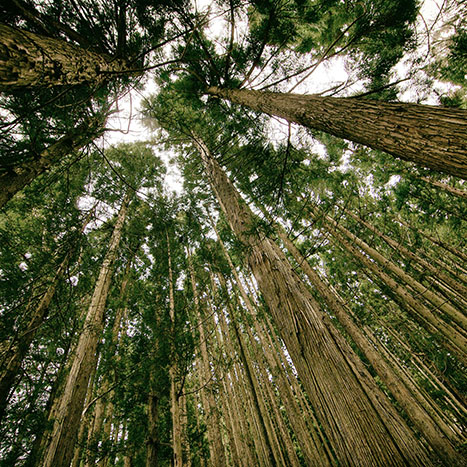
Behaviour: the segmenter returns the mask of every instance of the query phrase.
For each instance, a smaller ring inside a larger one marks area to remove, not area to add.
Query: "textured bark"
[[[171,364],[169,369],[170,387],[170,394],[172,421],[172,435],[173,457],[174,467],[181,467],[183,462],[182,437],[180,406],[180,398],[176,382],[177,370],[177,365],[175,358],[174,350],[172,347],[171,358]],[[174,286],[173,281],[172,261],[170,243],[170,239],[167,230],[166,233],[168,260],[169,282],[169,316],[171,321],[172,335],[174,335],[175,328],[175,305],[173,291]]]
[[[409,388],[405,385],[403,380],[384,359],[353,321],[351,317],[351,312],[347,307],[331,290],[311,267],[282,229],[278,227],[278,233],[285,246],[308,277],[312,285],[318,292],[346,331],[371,364],[381,379],[386,385],[402,408],[403,408],[414,424],[441,458],[450,465],[459,464],[461,460],[447,436],[453,432],[437,416],[434,421],[421,405]]]
[[[27,186],[37,177],[50,169],[60,162],[66,156],[90,143],[103,133],[104,124],[101,119],[95,118],[95,119],[80,126],[73,130],[45,149],[39,154],[35,154],[33,158],[23,163],[19,166],[0,173],[0,208],[6,204],[13,196]]]
[[[389,103],[373,100],[357,98],[339,98],[310,95],[289,94],[209,87],[207,93],[262,112],[284,118],[290,122],[294,122],[383,151],[421,166],[448,173],[458,177],[467,178],[467,111],[463,110],[408,103]]]
[[[242,202],[233,186],[202,142],[194,137],[204,163],[209,181],[232,229],[249,250],[248,261],[294,363],[327,436],[340,462],[346,465],[403,465],[407,463],[414,465],[431,465],[423,447],[416,441],[400,418],[393,419],[393,413],[388,413],[385,405],[376,402],[380,394],[374,394],[370,400],[363,387],[353,361],[356,357],[352,350],[341,340],[336,342],[337,336],[323,320],[323,313],[312,305],[312,297],[306,287],[292,270],[284,254],[271,240],[252,231],[253,215]]]
[[[67,379],[64,391],[59,404],[50,441],[45,457],[43,467],[69,467],[79,427],[79,421],[82,413],[86,392],[90,377],[97,364],[97,346],[101,337],[104,319],[104,311],[112,277],[113,265],[117,256],[118,249],[131,195],[127,194],[120,209],[105,258],[101,267],[88,310],[83,329],[80,335],[70,372]]]
[[[17,29],[3,24],[0,28],[0,91],[7,91],[35,87],[48,87],[64,85],[74,85],[84,83],[90,83],[97,85],[117,74],[125,73],[128,69],[125,61],[104,56],[59,39],[52,38]]]
[[[207,423],[208,436],[210,440],[210,453],[212,465],[216,466],[226,465],[225,453],[221,435],[219,416],[213,388],[209,383],[212,379],[205,334],[199,307],[199,302],[195,277],[190,255],[187,251],[189,272],[193,292],[195,312],[200,339],[201,361],[201,376],[200,380],[202,384],[206,402],[205,410],[207,417],[206,423]]]

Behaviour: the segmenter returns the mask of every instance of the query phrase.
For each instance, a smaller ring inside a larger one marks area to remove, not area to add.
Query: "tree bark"
[[[102,134],[104,130],[104,124],[102,119],[94,118],[94,119],[76,128],[45,149],[39,154],[35,155],[32,159],[25,162],[20,166],[7,170],[0,174],[0,208],[4,206],[13,196],[27,186],[40,175],[52,168],[57,164],[65,157],[74,151],[78,150],[90,143],[96,138]]]
[[[86,83],[99,84],[110,77],[124,73],[129,70],[125,61],[105,56],[80,47],[60,39],[51,38],[11,27],[4,24],[0,26],[0,91],[8,91],[33,87],[48,87]]]
[[[370,400],[363,388],[355,368],[348,361],[349,357],[356,358],[352,350],[341,341],[337,342],[336,336],[323,320],[323,314],[313,306],[311,294],[292,270],[284,254],[270,239],[253,231],[253,215],[241,200],[233,185],[210,154],[203,142],[193,136],[195,142],[202,157],[209,181],[233,231],[248,249],[248,261],[303,383],[339,461],[346,465],[402,465],[406,464],[427,466],[431,463],[424,449],[413,437],[403,421],[387,411],[386,407],[375,402],[381,394]]]
[[[101,267],[91,300],[83,328],[77,346],[71,369],[67,379],[64,391],[59,404],[50,441],[45,456],[43,467],[68,467],[72,457],[87,388],[90,377],[97,363],[97,346],[101,337],[104,319],[104,311],[112,277],[113,265],[116,259],[119,245],[130,199],[129,191],[125,196],[117,218],[108,249]]]
[[[148,427],[146,459],[146,467],[157,467],[158,463],[159,443],[159,439],[157,427],[159,406],[159,399],[155,393],[150,392],[148,396]]]
[[[288,121],[296,123],[383,151],[418,165],[466,179],[467,175],[467,111],[463,110],[408,103],[388,103],[374,100],[357,98],[340,98],[246,90],[242,89],[225,89],[210,87],[206,92],[211,95],[229,100],[257,111],[284,118]]]
[[[180,399],[176,382],[177,370],[177,366],[174,349],[172,342],[171,360],[171,364],[169,369],[170,387],[171,413],[172,415],[172,435],[173,457],[174,467],[181,467],[183,462],[182,435],[180,407]],[[168,258],[169,286],[169,314],[171,325],[172,337],[174,337],[175,329],[175,305],[173,291],[173,280],[172,261],[169,235],[167,230],[166,233]]]
[[[218,409],[212,387],[209,383],[211,379],[211,369],[202,319],[199,307],[199,302],[195,277],[190,254],[187,250],[188,265],[194,300],[194,305],[198,330],[200,338],[201,361],[202,369],[200,373],[202,376],[201,381],[207,405],[205,409],[207,417],[207,425],[208,435],[212,443],[212,448],[210,445],[210,452],[212,465],[217,466],[222,466],[226,464],[225,452],[221,436],[219,416]]]
[[[285,246],[308,277],[312,286],[317,290],[339,322],[368,360],[387,387],[418,429],[441,458],[450,465],[457,465],[461,460],[447,436],[451,430],[439,420],[441,427],[429,416],[401,379],[367,339],[360,329],[350,317],[351,313],[346,306],[326,285],[308,263],[282,229],[278,227],[278,233]]]

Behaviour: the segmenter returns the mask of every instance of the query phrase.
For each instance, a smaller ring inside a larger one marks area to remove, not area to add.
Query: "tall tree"
[[[390,103],[358,98],[336,98],[310,95],[286,94],[240,89],[231,89],[211,87],[206,90],[209,95],[229,100],[235,103],[315,129],[386,152],[402,159],[410,161],[422,166],[463,178],[467,178],[467,111],[463,110],[405,103]]]

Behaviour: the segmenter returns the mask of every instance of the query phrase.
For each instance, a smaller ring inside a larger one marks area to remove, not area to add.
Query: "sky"
[[[133,90],[117,101],[116,106],[118,111],[109,121],[107,126],[113,130],[106,133],[99,144],[103,148],[123,142],[145,141],[151,138],[150,132],[142,125],[138,110],[144,97],[156,91],[156,85],[149,79],[144,90],[140,91]],[[335,84],[346,81],[349,77],[343,58],[339,57],[322,64],[315,70],[311,78],[294,90],[294,92],[308,94],[316,93],[329,88]],[[417,27],[418,34],[423,36],[427,29],[431,28],[438,14],[442,0],[425,0],[422,6]],[[182,188],[182,180],[178,168],[168,163],[173,154],[162,151],[157,152],[168,167],[168,173],[166,179],[167,190],[180,192]],[[222,19],[217,19],[211,22],[207,33],[211,39],[216,39],[223,35],[228,28]],[[410,57],[406,57],[395,68],[396,76],[401,77],[406,75],[410,68]],[[410,85],[399,96],[400,100],[413,102],[420,98]],[[194,0],[194,4],[199,11],[205,11],[214,4],[209,0]],[[427,47],[426,42],[417,50],[417,54],[422,56],[426,54]],[[434,96],[427,99],[424,95],[424,103],[431,104],[437,104]],[[435,82],[434,87],[441,90],[447,86],[440,82]],[[282,133],[285,129],[278,125],[276,131]],[[352,90],[357,91],[358,87]]]

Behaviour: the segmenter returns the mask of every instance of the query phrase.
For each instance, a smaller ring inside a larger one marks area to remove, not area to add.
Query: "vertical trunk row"
[[[225,348],[226,358],[233,359],[233,364],[231,370],[225,374],[227,389],[232,398],[239,427],[243,449],[246,454],[249,461],[246,465],[253,465],[258,464],[262,466],[269,466],[267,442],[264,436],[265,431],[258,408],[258,405],[254,403],[254,396],[252,392],[252,386],[247,379],[245,368],[237,362],[238,352],[226,325],[225,321],[220,319],[222,315],[221,313],[218,322],[218,327],[212,319],[214,328],[216,331],[218,341]]]
[[[98,343],[101,337],[104,319],[104,311],[112,276],[113,266],[116,259],[131,193],[127,193],[124,199],[117,218],[108,249],[101,267],[88,310],[83,329],[80,335],[73,361],[57,411],[50,441],[45,454],[44,467],[68,467],[72,457],[85,397],[90,377],[97,363],[97,356],[96,352]]]
[[[417,399],[403,382],[404,381],[384,359],[351,318],[351,312],[347,307],[331,290],[311,267],[282,229],[278,227],[279,236],[290,253],[309,279],[312,286],[316,289],[339,322],[371,364],[381,379],[387,386],[397,401],[411,419],[417,428],[425,437],[435,451],[448,463],[456,463],[460,460],[449,439],[453,434],[449,427],[438,417],[434,421],[426,412]]]
[[[366,393],[359,373],[354,364],[356,357],[348,345],[340,339],[323,320],[323,313],[313,305],[311,294],[291,269],[283,252],[270,240],[252,232],[253,216],[204,144],[195,135],[194,139],[202,158],[210,183],[233,231],[249,250],[248,261],[291,356],[333,449],[340,462],[349,465],[403,465],[408,462],[414,465],[431,465],[426,453],[401,418],[393,411],[388,412],[387,404],[380,404],[386,399],[382,393]]]
[[[212,378],[212,374],[209,359],[205,334],[200,311],[198,294],[194,272],[190,254],[187,250],[188,265],[194,300],[195,317],[200,337],[201,367],[202,368],[200,381],[202,386],[206,401],[205,411],[207,415],[207,422],[208,437],[210,441],[210,452],[212,465],[226,465],[224,446],[222,441],[219,416],[213,386],[210,382]]]
[[[346,249],[351,255],[359,260],[366,268],[387,285],[394,294],[394,298],[398,303],[401,306],[417,319],[418,322],[430,332],[439,332],[444,338],[444,345],[450,350],[456,353],[461,360],[465,361],[465,352],[467,349],[467,342],[463,335],[450,324],[444,321],[436,315],[426,306],[418,300],[404,287],[383,270],[377,263],[371,260],[355,246],[364,243],[350,232],[346,232],[346,237],[340,233],[344,228],[343,227],[337,228],[336,222],[327,217],[323,219],[323,226],[331,235],[331,240],[338,245]],[[382,257],[383,267],[387,266],[390,262]],[[322,218],[318,215],[316,215],[317,220]],[[377,253],[377,257],[382,256]],[[373,249],[369,250],[374,253]]]
[[[325,466],[330,464],[329,458],[316,431],[315,426],[308,427],[303,417],[303,412],[297,403],[296,397],[292,392],[290,384],[284,374],[278,355],[282,353],[280,349],[274,347],[268,333],[260,328],[258,321],[254,319],[254,324],[257,335],[260,339],[266,360],[270,369],[276,370],[274,375],[278,383],[279,391],[289,414],[289,421],[300,446],[301,451],[307,465]],[[238,290],[251,317],[256,316],[255,307],[251,300],[252,292],[248,295],[244,288],[236,269],[212,219],[211,224],[217,236],[218,241],[228,262],[230,269],[234,276]],[[265,342],[265,335],[269,337],[269,342]]]

